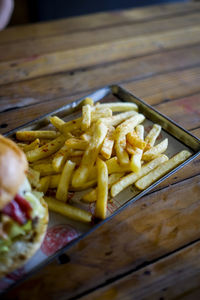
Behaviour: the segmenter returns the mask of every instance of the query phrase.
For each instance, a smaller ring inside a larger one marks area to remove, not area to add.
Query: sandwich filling
[[[9,251],[9,249],[13,242],[25,235],[30,235],[30,239],[34,232],[34,229],[37,225],[39,219],[44,217],[45,213],[45,209],[42,205],[39,199],[43,196],[43,194],[32,190],[30,185],[27,179],[26,179],[15,197],[10,203],[6,205],[0,213],[0,255]]]

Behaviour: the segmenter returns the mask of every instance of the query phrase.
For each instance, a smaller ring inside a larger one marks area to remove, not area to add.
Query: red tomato
[[[48,256],[53,254],[58,250],[79,236],[79,233],[72,227],[69,225],[66,224],[62,225],[56,225],[48,229],[42,245],[41,247],[41,251],[46,255]]]

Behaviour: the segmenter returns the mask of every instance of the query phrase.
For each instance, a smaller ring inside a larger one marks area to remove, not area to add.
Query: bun
[[[34,230],[32,233],[24,236],[22,236],[12,243],[11,248],[10,246],[9,252],[5,252],[7,253],[1,255],[0,260],[0,278],[11,272],[17,268],[20,267],[25,264],[26,261],[39,249],[45,235],[47,227],[48,221],[48,209],[47,205],[41,197],[40,201],[45,209],[45,214],[43,218],[38,220],[38,222]]]
[[[5,138],[0,134],[0,210],[8,203],[10,202],[17,193],[21,184],[23,184],[28,168],[28,163],[25,155],[21,149],[12,141],[9,139]]]

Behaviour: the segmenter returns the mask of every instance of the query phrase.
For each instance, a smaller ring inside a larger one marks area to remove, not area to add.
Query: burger
[[[28,165],[25,154],[22,151],[14,142],[0,135],[0,277],[4,276],[15,269],[23,265],[36,251],[40,247],[46,231],[48,220],[48,209],[42,197],[42,193],[32,190],[31,186],[27,178]]]

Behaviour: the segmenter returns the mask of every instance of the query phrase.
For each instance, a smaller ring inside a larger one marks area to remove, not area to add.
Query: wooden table
[[[51,22],[10,28],[0,33],[0,125],[2,133],[33,119],[40,115],[51,111],[98,88],[108,84],[118,83],[128,89],[196,135],[200,137],[200,3],[161,5],[123,11],[97,14]],[[61,265],[55,260],[11,292],[8,296],[11,300],[15,294],[20,299],[184,299],[199,299],[200,295],[200,202],[199,175],[200,159],[198,158],[159,186],[147,196],[129,206],[119,214],[73,247],[68,252],[69,262]]]

